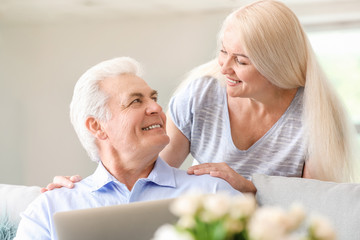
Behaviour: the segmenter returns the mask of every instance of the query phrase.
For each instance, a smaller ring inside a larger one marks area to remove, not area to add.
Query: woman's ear
[[[98,120],[93,117],[88,117],[85,123],[86,124],[86,128],[90,131],[90,133],[100,140],[104,140],[107,138],[107,134],[104,132],[101,124]]]

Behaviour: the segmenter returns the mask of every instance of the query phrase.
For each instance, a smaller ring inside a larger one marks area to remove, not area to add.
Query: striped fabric
[[[198,163],[215,162],[225,162],[236,171],[249,180],[252,174],[259,173],[269,175],[301,177],[305,156],[305,147],[303,139],[304,135],[301,116],[302,110],[303,88],[299,88],[296,95],[291,104],[283,115],[273,126],[268,132],[247,150],[238,150],[232,141],[229,116],[227,105],[226,88],[220,84],[219,80],[209,77],[205,77],[192,81],[176,95],[172,98],[169,105],[170,115],[175,124],[184,135],[188,138],[191,143],[190,151],[192,155]]]

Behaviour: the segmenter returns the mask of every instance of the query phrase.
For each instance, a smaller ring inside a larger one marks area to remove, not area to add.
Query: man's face
[[[120,157],[128,155],[145,154],[150,154],[159,153],[169,142],[169,138],[166,133],[166,117],[161,107],[157,102],[157,92],[149,87],[143,79],[131,74],[123,74],[115,77],[110,77],[102,81],[100,85],[102,91],[109,95],[107,106],[112,115],[110,120],[106,122],[102,122],[103,129],[106,134],[111,147],[111,151],[115,151]]]

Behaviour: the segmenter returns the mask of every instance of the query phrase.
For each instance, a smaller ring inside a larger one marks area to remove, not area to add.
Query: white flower
[[[196,220],[195,222],[194,216],[186,215],[181,217],[180,217],[177,223],[179,227],[186,229],[188,229],[193,228],[196,224]]]
[[[286,234],[286,228],[288,219],[286,215],[285,211],[280,208],[274,207],[264,207],[257,210],[250,221],[249,226],[249,232],[250,236],[254,239],[261,240],[276,240],[284,238]]]
[[[179,217],[186,216],[191,216],[195,215],[201,206],[202,204],[203,195],[196,193],[188,193],[174,200],[170,207],[170,211],[175,215]]]
[[[256,208],[256,200],[253,194],[244,194],[243,196],[239,195],[240,196],[234,196],[232,200],[230,213],[230,217],[234,219],[244,218],[248,218],[249,217],[255,212]]]
[[[304,209],[302,205],[298,203],[293,203],[295,204],[292,204],[289,211],[288,222],[288,231],[291,231],[297,229],[305,219],[305,213]]]
[[[229,195],[225,194],[218,193],[213,195],[208,195],[204,198],[203,202],[204,214],[202,214],[202,219],[207,222],[216,220],[220,219],[225,216],[229,212],[230,206],[230,199]]]
[[[319,240],[332,240],[336,239],[336,234],[328,220],[320,216],[313,216],[310,221],[310,229],[315,237]]]
[[[154,240],[194,240],[194,238],[207,238],[207,240],[214,240],[211,236],[218,237],[223,234],[230,238],[240,234],[248,240],[297,240],[304,239],[331,240],[335,240],[335,234],[328,221],[320,217],[314,218],[308,232],[308,237],[293,231],[299,228],[305,217],[305,212],[302,206],[298,204],[293,204],[287,212],[280,207],[268,206],[257,208],[256,200],[254,195],[232,196],[224,194],[204,195],[192,193],[183,196],[175,200],[171,206],[171,211],[180,218],[175,227],[170,225],[166,225],[162,227],[156,232]]]
[[[240,221],[236,219],[228,218],[229,219],[225,219],[224,226],[227,231],[227,232],[232,233],[239,233],[244,230],[245,227],[243,222]]]
[[[154,237],[152,240],[194,240],[194,239],[189,233],[185,232],[179,232],[174,226],[169,224],[165,224],[158,228],[154,235]]]

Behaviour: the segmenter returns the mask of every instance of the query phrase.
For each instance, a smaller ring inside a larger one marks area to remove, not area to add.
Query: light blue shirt
[[[213,193],[225,191],[233,195],[241,193],[232,188],[226,181],[206,175],[199,176],[189,175],[184,171],[171,167],[162,160],[158,158],[152,171],[147,178],[140,179],[136,182],[131,191],[107,171],[100,162],[94,174],[75,184],[75,189],[60,188],[42,194],[29,205],[25,212],[21,214],[22,218],[15,239],[19,240],[34,239],[57,239],[53,218],[54,212],[114,205],[142,201],[164,199],[177,197],[191,190],[198,190],[204,193]]]

